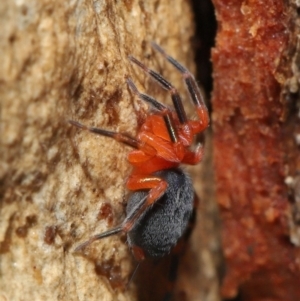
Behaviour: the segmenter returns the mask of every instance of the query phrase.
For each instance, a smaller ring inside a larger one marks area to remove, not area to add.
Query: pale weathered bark
[[[169,65],[152,52],[149,42],[153,39],[192,70],[193,53],[190,46],[190,40],[193,33],[192,11],[186,1],[104,1],[73,1],[47,0],[15,1],[5,0],[0,2],[0,102],[1,120],[0,199],[1,203],[0,236],[0,300],[137,300],[135,285],[125,290],[128,276],[132,271],[132,258],[125,242],[117,236],[95,243],[84,252],[85,256],[74,254],[74,248],[91,235],[102,231],[116,224],[124,217],[125,191],[124,181],[131,171],[126,159],[129,148],[106,138],[98,137],[71,127],[67,121],[72,118],[86,124],[135,134],[140,120],[147,108],[130,94],[125,82],[125,76],[131,76],[141,90],[149,91],[160,99],[164,93],[139,70],[128,62],[127,55],[132,54],[146,63],[162,72],[176,84],[181,82],[180,78]],[[187,296],[196,300],[217,300],[217,286],[210,252],[201,253],[197,248],[197,234],[194,238],[195,244],[195,262],[209,263],[201,268],[208,281],[194,283]],[[204,294],[201,288],[202,282],[207,286]],[[213,248],[217,249],[216,243],[209,240]],[[200,266],[195,264],[197,275]]]

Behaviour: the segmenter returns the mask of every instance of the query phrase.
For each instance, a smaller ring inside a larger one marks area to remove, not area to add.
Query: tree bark
[[[130,54],[167,76],[170,81],[183,89],[180,76],[150,48],[150,43],[153,39],[180,61],[193,71],[191,43],[193,32],[193,18],[191,9],[186,1],[103,1],[66,1],[52,0],[13,1],[5,0],[0,3],[0,99],[1,123],[0,196],[1,200],[0,239],[0,300],[137,300],[137,288],[133,285],[126,291],[126,285],[134,265],[125,241],[116,236],[96,242],[80,254],[74,254],[74,248],[94,234],[99,233],[119,223],[124,217],[126,198],[125,182],[131,170],[126,160],[130,148],[104,137],[98,137],[70,126],[68,120],[76,120],[88,125],[115,131],[122,131],[135,135],[147,111],[145,104],[134,98],[126,85],[125,78],[130,76],[141,91],[145,91],[163,101],[170,97],[139,70],[130,64],[126,56]],[[206,245],[202,253],[197,239],[204,228],[215,229],[215,225],[209,222],[207,228],[203,217],[202,231],[196,233],[193,239],[193,251],[195,263],[193,275],[198,274],[201,267],[201,277],[187,288],[187,276],[182,276],[178,292],[184,291],[191,300],[218,300],[218,286],[214,269],[214,260],[208,251],[210,247]],[[207,278],[205,294],[201,283],[202,278]],[[213,238],[213,248],[217,251],[217,238]],[[189,270],[182,267],[183,275],[191,274]],[[211,243],[212,238],[207,238],[206,242]],[[199,174],[199,168],[193,172]]]
[[[215,48],[212,55],[214,67],[213,120],[214,126],[214,159],[217,189],[217,198],[221,209],[223,248],[226,261],[226,273],[222,287],[223,298],[232,298],[238,296],[242,301],[273,300],[282,300],[297,301],[300,297],[299,278],[300,274],[299,257],[299,221],[295,217],[299,216],[299,181],[297,175],[300,166],[299,145],[297,138],[299,134],[299,52],[298,40],[299,9],[295,1],[232,1],[214,0],[219,27]],[[291,183],[290,189],[286,184]]]

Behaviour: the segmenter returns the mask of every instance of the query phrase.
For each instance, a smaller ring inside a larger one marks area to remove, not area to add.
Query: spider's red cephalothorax
[[[148,95],[139,92],[131,79],[127,78],[127,83],[132,92],[142,100],[148,103],[153,109],[141,127],[136,138],[130,137],[129,135],[86,126],[74,121],[70,121],[71,124],[94,133],[112,138],[134,148],[127,157],[133,168],[126,184],[127,188],[133,192],[128,201],[126,218],[119,226],[100,234],[93,236],[86,242],[75,248],[79,250],[96,240],[121,232],[127,233],[129,244],[136,258],[141,261],[146,257],[160,257],[167,254],[185,232],[193,211],[194,195],[192,184],[188,176],[181,171],[180,164],[195,164],[202,160],[203,148],[202,144],[197,145],[195,149],[191,149],[195,136],[205,130],[209,123],[209,118],[203,95],[199,88],[193,76],[188,70],[167,54],[157,44],[152,43],[153,48],[161,54],[181,73],[198,116],[198,120],[189,120],[186,115],[181,98],[175,87],[159,74],[150,69],[130,55],[129,60],[138,66],[158,82],[162,87],[170,92],[173,103],[174,109],[169,108]]]

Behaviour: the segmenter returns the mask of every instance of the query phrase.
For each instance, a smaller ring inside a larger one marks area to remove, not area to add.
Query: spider
[[[136,138],[127,134],[109,131],[104,129],[86,126],[75,121],[68,121],[73,125],[81,129],[103,136],[110,137],[133,148],[128,155],[128,160],[132,167],[132,171],[125,185],[132,193],[128,200],[125,218],[121,224],[114,228],[93,236],[88,240],[77,247],[74,251],[79,251],[95,241],[121,232],[126,233],[129,245],[135,258],[140,262],[146,258],[160,258],[169,253],[186,231],[193,215],[195,195],[191,179],[180,168],[180,164],[187,164],[194,165],[201,161],[203,154],[203,146],[200,142],[193,150],[192,147],[195,136],[205,130],[209,124],[209,117],[203,95],[191,73],[156,44],[152,42],[152,47],[159,53],[181,73],[198,116],[198,120],[188,120],[180,95],[174,86],[158,73],[148,68],[142,63],[132,56],[128,59],[149,75],[170,93],[174,108],[170,108],[148,95],[140,93],[130,78],[126,79],[129,88],[138,98],[149,104],[152,109],[139,130]]]

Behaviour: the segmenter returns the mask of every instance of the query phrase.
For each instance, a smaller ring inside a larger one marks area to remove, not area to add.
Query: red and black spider
[[[153,42],[152,47],[161,54],[181,73],[198,116],[198,120],[188,120],[181,98],[175,87],[159,74],[150,69],[130,55],[129,60],[138,66],[158,82],[162,87],[170,92],[173,103],[174,109],[169,108],[148,95],[140,93],[130,78],[127,83],[132,92],[142,100],[146,102],[153,108],[140,128],[136,138],[130,136],[126,134],[109,131],[103,129],[85,126],[75,121],[69,121],[73,125],[99,135],[110,137],[134,148],[128,155],[128,160],[132,166],[132,171],[126,183],[127,190],[133,191],[128,200],[125,220],[118,226],[105,232],[93,236],[87,241],[77,247],[76,251],[80,250],[96,240],[121,232],[126,232],[129,245],[135,257],[139,261],[149,258],[159,258],[169,253],[186,231],[193,214],[194,202],[194,191],[191,179],[180,169],[180,164],[197,164],[203,158],[203,146],[200,142],[195,148],[191,149],[195,136],[205,130],[209,123],[209,117],[203,95],[191,73],[174,59],[165,53],[163,49]]]

